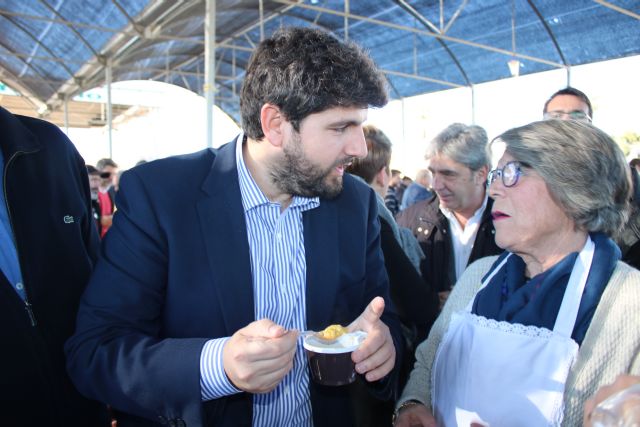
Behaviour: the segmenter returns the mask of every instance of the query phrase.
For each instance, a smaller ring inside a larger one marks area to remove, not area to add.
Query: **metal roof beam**
[[[468,4],[468,0],[464,0],[462,4],[460,5],[447,24],[441,32],[442,34],[446,34],[451,27],[462,11],[466,6]]]
[[[101,55],[97,57],[97,62],[89,63],[85,64],[76,74],[58,89],[58,93],[65,94],[71,96],[83,90],[87,85],[96,86],[95,81],[104,81],[104,69],[107,57],[115,58],[141,38],[139,31],[130,24],[128,29],[120,30],[104,29],[110,32],[114,32],[115,36],[111,39],[101,51]],[[153,15],[161,6],[166,6],[164,2],[152,2],[140,13],[140,20],[143,21],[148,17]],[[49,102],[59,104],[59,97],[52,96]],[[172,8],[181,4],[178,2],[174,2]]]
[[[260,22],[254,22],[237,31],[223,40],[215,44],[219,47],[222,47],[241,50],[251,52],[253,52],[253,49],[235,45],[228,44],[235,39],[242,36],[246,38],[251,45],[255,46],[248,36],[247,33],[260,25]],[[263,20],[265,23],[279,16],[294,7],[292,4],[278,11],[274,11],[272,15],[267,16]],[[201,57],[199,56],[184,61],[181,63],[175,65],[174,68],[180,68],[191,63]],[[150,78],[154,80],[158,79],[164,76],[166,72],[163,72]]]
[[[559,68],[564,68],[563,64],[541,58],[531,56],[512,52],[511,51],[479,43],[448,36],[443,34],[436,34],[431,32],[410,27],[364,16],[359,15],[349,14],[349,19],[359,20],[386,27],[420,34],[431,37],[453,42],[493,52],[528,60],[534,62],[542,63],[548,65]],[[296,6],[302,8],[318,11],[339,16],[343,16],[344,12],[324,8],[312,5],[304,4],[288,0],[271,0],[277,3]]]
[[[201,77],[202,73],[197,72],[193,71],[185,71],[173,69],[168,70],[159,68],[143,67],[116,66],[113,66],[113,69],[124,70],[135,72],[153,72],[162,73],[162,75],[171,74]],[[232,76],[216,74],[216,79],[225,80],[231,80],[236,78]]]
[[[37,83],[40,82],[45,83],[52,87],[54,87],[51,85],[58,85],[62,82],[59,80],[50,79],[38,77],[21,77],[19,80],[23,82],[33,82]],[[21,96],[25,96],[23,92],[19,92]],[[45,104],[42,100],[41,103]]]
[[[24,85],[26,79],[22,78],[19,78],[10,71],[4,68],[0,68],[0,76],[2,81],[14,90],[18,92],[33,105],[38,112],[47,110],[48,109],[47,105],[43,101],[33,94],[33,91],[28,87]],[[33,79],[41,83],[42,79]]]
[[[629,10],[615,5],[610,3],[610,2],[602,0],[592,0],[595,2],[603,6],[611,9],[636,19],[636,20],[640,20],[640,15]]]
[[[441,34],[440,29],[434,24],[430,22],[430,21],[404,0],[396,0],[396,2],[402,6],[405,10],[409,11],[412,16],[418,20],[425,26],[432,30],[435,34]]]
[[[120,30],[107,27],[90,24],[69,21],[64,19],[57,19],[53,18],[27,14],[16,12],[9,11],[4,9],[0,9],[0,15],[7,17],[15,17],[30,20],[40,21],[52,23],[60,24],[71,27],[81,28],[85,28],[103,32],[116,33],[122,32]]]
[[[23,54],[11,51],[5,52],[0,52],[0,56],[4,56],[6,55],[22,59],[25,58],[29,58],[37,60],[47,61],[54,62],[72,64],[77,64],[81,65],[87,63],[87,61],[81,61],[69,59],[47,56],[37,55]],[[28,65],[27,61],[24,63]]]
[[[15,26],[25,33],[28,37],[32,39],[35,43],[52,56],[56,55],[44,44],[35,36],[31,32],[25,28],[19,23],[15,21],[12,17],[5,16],[5,18]],[[63,63],[61,63],[61,67],[71,76],[73,76],[73,72]],[[30,61],[26,61],[27,63]]]
[[[237,31],[220,42],[216,43],[219,45],[222,45],[230,42],[236,38],[241,36],[245,36],[248,32],[254,29],[260,25],[260,22],[255,22],[244,27],[244,28]],[[272,12],[272,14],[268,16],[263,19],[263,23],[265,23],[280,16],[296,6],[298,4],[293,4],[289,1],[288,6],[284,7],[280,10],[276,10]],[[255,45],[255,44],[249,40],[251,44]]]
[[[118,2],[117,0],[111,0],[112,3],[120,12],[127,20],[132,27],[140,32],[141,32],[141,28],[140,27],[135,21],[127,12]]]
[[[40,73],[40,71],[27,61],[23,58],[31,55],[22,55],[18,56],[18,54],[14,52],[7,46],[3,43],[0,42],[0,46],[7,52],[12,55],[14,55],[19,58],[20,61],[28,67],[33,70],[34,73],[44,80],[45,76]],[[9,71],[5,69],[6,72],[19,79],[20,77]],[[32,95],[29,96],[34,96],[31,90],[29,90],[28,93]],[[49,85],[50,88],[55,90],[54,86]],[[41,99],[40,102],[44,102]]]
[[[381,71],[385,73],[385,74],[408,78],[435,83],[454,88],[468,87],[467,86],[458,84],[451,82],[436,79],[420,75],[413,74],[400,72],[391,70],[382,69]]]
[[[96,57],[98,54],[89,43],[72,25],[68,25],[68,27],[78,38]],[[40,3],[43,5],[56,16],[61,19],[63,18],[58,11],[51,6],[44,0],[40,0]]]
[[[454,54],[450,49],[448,45],[443,40],[438,38],[437,41],[447,53],[453,62],[465,81],[467,86],[471,86],[471,81],[468,76],[466,72]],[[399,5],[412,16],[425,25],[425,18],[405,1],[403,0],[395,0]]]
[[[556,50],[564,65],[567,66],[569,65],[564,55],[554,34],[544,18],[542,16],[536,6],[534,5],[533,0],[527,0],[527,2],[531,8],[538,18],[539,22],[542,24],[550,38]]]

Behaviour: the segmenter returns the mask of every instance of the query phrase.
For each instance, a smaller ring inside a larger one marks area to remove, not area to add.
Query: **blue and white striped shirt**
[[[242,153],[243,134],[237,140],[236,159],[250,251],[254,294],[254,313],[256,319],[267,318],[289,329],[306,330],[306,264],[302,212],[319,206],[319,199],[295,196],[285,211],[280,212],[280,204],[270,202],[254,181],[243,160]],[[273,392],[253,395],[253,426],[313,426],[310,400],[307,362],[300,338],[292,369]],[[200,360],[202,399],[209,400],[239,392],[229,381],[224,372],[222,360],[222,349],[227,338],[208,340],[203,349]]]

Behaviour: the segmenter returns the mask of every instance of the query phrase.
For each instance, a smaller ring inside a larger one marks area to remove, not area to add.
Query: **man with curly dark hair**
[[[363,126],[369,106],[379,107],[388,102],[384,77],[361,48],[314,29],[282,29],[259,45],[248,66],[241,94],[243,135],[219,149],[150,162],[124,173],[117,198],[118,210],[103,246],[104,252],[82,302],[75,336],[67,343],[68,368],[78,388],[88,396],[112,404],[122,424],[141,425],[145,419],[177,426],[354,426],[348,386],[328,387],[311,381],[301,332],[339,324],[368,333],[361,346],[350,355],[359,379],[379,398],[392,398],[397,382],[397,361],[402,357],[400,325],[389,301],[388,280],[381,249],[375,194],[368,186],[343,172],[352,160],[367,155]]]

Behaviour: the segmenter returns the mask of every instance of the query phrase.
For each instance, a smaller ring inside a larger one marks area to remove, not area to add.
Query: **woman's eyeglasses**
[[[523,164],[517,161],[512,161],[507,163],[501,168],[494,169],[489,172],[487,180],[487,186],[491,185],[497,178],[501,178],[502,182],[505,187],[512,187],[516,185],[520,177],[523,173],[522,170]]]

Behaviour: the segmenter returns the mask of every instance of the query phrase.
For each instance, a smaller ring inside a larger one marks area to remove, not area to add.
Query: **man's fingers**
[[[292,357],[296,350],[298,331],[290,331],[276,338],[271,338],[247,336],[241,334],[238,339],[244,342],[240,352],[242,360],[247,363],[252,363],[260,361],[269,362],[283,357]]]
[[[385,344],[386,339],[384,330],[377,329],[369,332],[366,338],[363,342],[352,354],[352,360],[357,364],[370,357],[381,349]],[[357,371],[361,373],[364,371]]]
[[[395,364],[395,357],[387,359],[383,364],[372,370],[368,371],[365,375],[366,380],[370,382],[376,381],[381,379],[391,372]]]
[[[386,343],[388,342],[383,342],[381,345],[373,349],[368,353],[361,353],[356,355],[352,355],[352,360],[357,361],[355,367],[357,372],[362,374],[383,365],[389,359],[393,360],[395,357],[395,347],[391,344]]]
[[[375,297],[368,305],[363,312],[348,328],[350,331],[360,329],[368,332],[369,326],[376,323],[380,318],[384,311],[385,303],[383,297]]]
[[[255,393],[264,393],[273,390],[293,367],[293,357],[281,357],[276,360],[270,361],[259,361],[255,362],[250,365],[243,365],[237,366],[233,376],[234,385],[239,388],[245,390]]]
[[[239,331],[244,336],[248,338],[258,339],[263,338],[278,338],[288,333],[289,331],[281,325],[279,325],[268,319],[262,319],[253,322]]]
[[[248,392],[263,393],[272,390],[292,368],[297,345],[298,331],[293,330],[289,331],[267,319],[263,319],[254,322],[235,333],[226,343],[223,349],[223,365],[228,377],[237,388]]]

